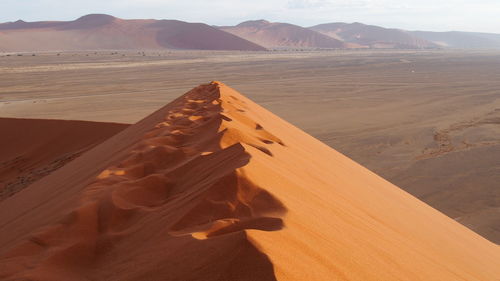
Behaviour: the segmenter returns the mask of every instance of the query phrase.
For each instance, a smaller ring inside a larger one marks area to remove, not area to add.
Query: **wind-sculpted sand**
[[[0,55],[0,117],[65,119],[128,123],[136,122],[195,85],[212,80],[222,80],[237,88],[257,102],[331,146],[494,242],[500,243],[500,172],[500,129],[498,117],[500,106],[500,56],[495,51],[436,51],[353,50],[347,51],[287,52],[163,52],[157,51],[48,53]]]
[[[194,89],[22,191],[0,203],[0,279],[5,280],[313,280],[495,280],[500,274],[500,248],[415,198],[261,107],[222,83],[213,82]]]

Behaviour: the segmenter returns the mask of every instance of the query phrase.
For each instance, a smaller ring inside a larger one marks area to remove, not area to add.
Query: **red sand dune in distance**
[[[410,32],[398,29],[392,29],[358,23],[328,23],[315,26],[308,28],[326,35],[349,43],[372,48],[383,48],[406,49],[436,48],[439,46],[434,43],[416,36]]]
[[[190,23],[173,20],[126,20],[107,15],[97,14],[91,14],[80,18],[74,21],[62,22],[34,22],[30,23],[21,21],[0,24],[1,37],[0,44],[0,51],[56,51],[79,50],[98,50],[102,49],[117,50],[148,49],[182,49],[205,50],[235,50],[258,51],[267,50],[263,47],[205,24],[199,23]]]
[[[38,182],[0,203],[0,280],[9,280],[307,280],[477,280],[492,281],[500,276],[500,248],[271,113],[222,83],[212,82],[192,90],[136,124],[129,127]]]
[[[247,21],[235,26],[220,27],[220,29],[238,36],[265,47],[270,48],[343,48],[348,47],[341,41],[330,37],[309,29],[286,23],[273,23],[263,20],[259,20],[255,21]]]
[[[32,183],[56,170],[88,150],[129,126],[125,124],[80,121],[0,118],[0,130],[2,134],[0,141],[0,201],[18,192]]]
[[[225,50],[229,48],[232,50],[266,50],[261,46],[226,32],[220,32],[216,28],[200,23],[186,23],[181,21],[171,20],[162,20],[151,24],[151,26],[158,29],[157,40],[160,45],[167,48],[184,49],[193,49],[192,46],[196,46],[196,49],[212,50]]]

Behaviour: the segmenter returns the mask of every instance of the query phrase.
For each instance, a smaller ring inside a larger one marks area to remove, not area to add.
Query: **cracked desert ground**
[[[213,80],[222,81],[273,112],[436,208],[494,242],[500,243],[500,51],[364,51],[264,52],[160,52],[156,51],[53,53],[14,55],[0,54],[0,117],[86,120],[125,123],[134,123],[197,85]]]

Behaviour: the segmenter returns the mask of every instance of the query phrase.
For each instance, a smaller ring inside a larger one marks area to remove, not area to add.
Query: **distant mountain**
[[[265,20],[246,21],[235,26],[211,26],[201,23],[191,23],[175,20],[165,20],[143,19],[126,20],[103,14],[90,14],[73,21],[52,21],[26,22],[21,20],[0,24],[0,52],[8,52],[100,50],[140,50],[169,49],[262,51],[268,49],[349,49],[358,48],[411,49],[450,48],[477,49],[500,49],[500,34],[465,32],[443,32],[409,31],[356,23],[332,23],[322,24],[307,28],[287,23],[270,22]]]
[[[336,39],[349,43],[356,44],[363,47],[370,48],[381,48],[404,49],[413,49],[436,48],[440,46],[428,40],[420,38],[410,32],[398,29],[390,29],[371,25],[367,25],[360,23],[329,23],[327,24],[322,24],[311,27],[308,29],[316,31]]]
[[[56,27],[65,23],[66,22],[52,21],[30,22],[26,22],[22,20],[19,20],[14,22],[0,23],[0,31],[7,30],[25,29],[38,28],[52,28]]]
[[[345,48],[346,46],[342,41],[303,27],[286,23],[274,23],[263,20],[258,20],[254,21],[249,21],[241,23],[235,26],[229,26],[219,27],[220,29],[265,47],[270,48]]]
[[[22,21],[0,24],[0,51],[16,51],[87,50],[110,49],[116,50],[123,49],[186,49],[209,50],[239,50],[254,51],[265,50],[265,48],[241,38],[202,23],[190,23],[174,20],[125,20],[102,14],[94,14],[85,16],[73,21],[61,22],[26,22]]]
[[[444,47],[453,48],[476,49],[500,49],[500,34],[499,34],[468,32],[450,31],[452,32],[440,32],[418,31],[412,31],[411,34],[427,40],[432,42],[440,46]]]

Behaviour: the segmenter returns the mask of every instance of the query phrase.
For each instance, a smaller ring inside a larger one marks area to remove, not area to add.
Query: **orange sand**
[[[223,84],[215,82],[198,87],[14,196],[0,203],[0,280],[314,280],[478,280],[493,281],[500,277],[500,248],[496,246],[264,109]]]

